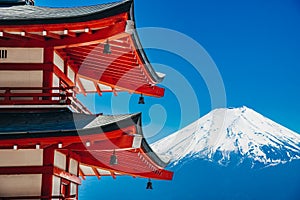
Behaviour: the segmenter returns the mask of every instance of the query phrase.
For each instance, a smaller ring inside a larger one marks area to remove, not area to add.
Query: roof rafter
[[[87,93],[79,77],[77,75],[76,81],[77,85],[79,88],[81,93],[85,96],[87,96]]]
[[[77,34],[74,32],[70,30],[66,29],[63,31],[63,35],[73,37],[77,37]]]
[[[83,180],[86,180],[86,175],[85,175],[79,165],[79,176],[81,176]]]
[[[45,30],[43,30],[42,33],[43,36],[48,38],[57,39],[61,39],[61,35],[53,33],[53,32]]]
[[[139,84],[138,85],[136,81],[125,80],[127,81],[119,80],[115,79],[110,76],[102,76],[100,81],[98,76],[95,77],[95,74],[91,73],[86,73],[88,74],[81,74],[80,77],[93,81],[95,81],[101,83],[105,85],[108,85],[112,87],[118,87],[119,89],[134,93],[141,94],[149,96],[158,97],[163,97],[164,95],[164,89],[159,87],[141,83]]]
[[[99,87],[98,83],[94,81],[93,83],[99,96],[102,96],[102,92],[100,87]]]
[[[40,41],[45,41],[45,38],[42,36],[37,34],[33,34],[25,31],[20,32],[23,33],[22,36],[28,38]]]
[[[99,181],[101,178],[101,176],[97,169],[98,168],[92,167],[92,169]]]
[[[21,41],[23,40],[28,41],[27,39],[21,36],[21,33],[20,35],[8,33],[3,31],[0,31],[0,37],[10,39],[16,40],[22,40]],[[2,41],[4,42],[0,43],[2,44],[0,45],[7,46],[3,44],[7,42]],[[19,41],[18,42],[19,45]]]

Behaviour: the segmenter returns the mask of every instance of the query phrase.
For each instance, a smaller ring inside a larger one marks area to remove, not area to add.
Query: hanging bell
[[[103,53],[106,54],[111,54],[112,53],[111,50],[110,43],[109,45],[109,41],[108,39],[104,45],[104,48]]]
[[[144,98],[142,93],[140,97],[139,96],[139,100],[138,104],[145,104]]]
[[[115,153],[115,149],[114,151],[110,158],[110,165],[117,165],[118,163],[117,157]]]
[[[146,189],[152,190],[153,189],[151,179],[149,179],[147,183],[147,185]]]

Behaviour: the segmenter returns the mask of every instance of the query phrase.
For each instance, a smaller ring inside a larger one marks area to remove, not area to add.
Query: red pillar
[[[42,177],[42,182],[41,195],[47,197],[53,196],[52,195],[52,186],[53,174],[51,174],[43,172]],[[53,166],[54,164],[54,155],[55,149],[52,145],[51,147],[45,148],[43,151],[43,166]],[[46,198],[44,199],[46,200]]]
[[[49,71],[49,69],[44,69],[43,72],[43,87],[50,88],[53,86],[53,66],[54,50],[53,48],[44,48],[44,64],[51,64],[52,66],[52,67]],[[46,90],[43,92],[47,93],[51,93],[53,91],[49,90]]]

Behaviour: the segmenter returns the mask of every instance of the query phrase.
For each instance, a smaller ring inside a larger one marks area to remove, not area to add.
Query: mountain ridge
[[[273,121],[267,118],[253,110],[245,106],[240,108],[228,109],[223,108],[214,110],[188,126],[152,144],[152,147],[163,160],[171,162],[173,166],[191,159],[203,159],[223,165],[247,163],[251,163],[251,167],[260,166],[273,166],[291,161],[295,159],[300,159],[300,135]]]

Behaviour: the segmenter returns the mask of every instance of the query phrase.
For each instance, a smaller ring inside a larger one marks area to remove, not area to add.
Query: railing
[[[71,195],[67,197],[64,197],[64,195],[59,195],[55,196],[27,196],[11,197],[0,197],[0,200],[6,200],[23,199],[38,199],[47,200],[51,199],[60,200],[77,200],[77,199],[76,195]]]
[[[88,108],[83,105],[76,97],[77,91],[76,93],[76,88],[72,87],[0,87],[0,105],[66,105],[76,112],[82,113],[91,114]]]
[[[70,98],[71,102],[70,107],[75,111],[80,113],[91,114],[93,113],[85,106],[75,97],[71,97],[73,98]]]
[[[73,88],[53,87],[47,88],[49,87],[0,87],[0,105],[70,105],[71,103],[70,97],[74,96],[73,95]]]

